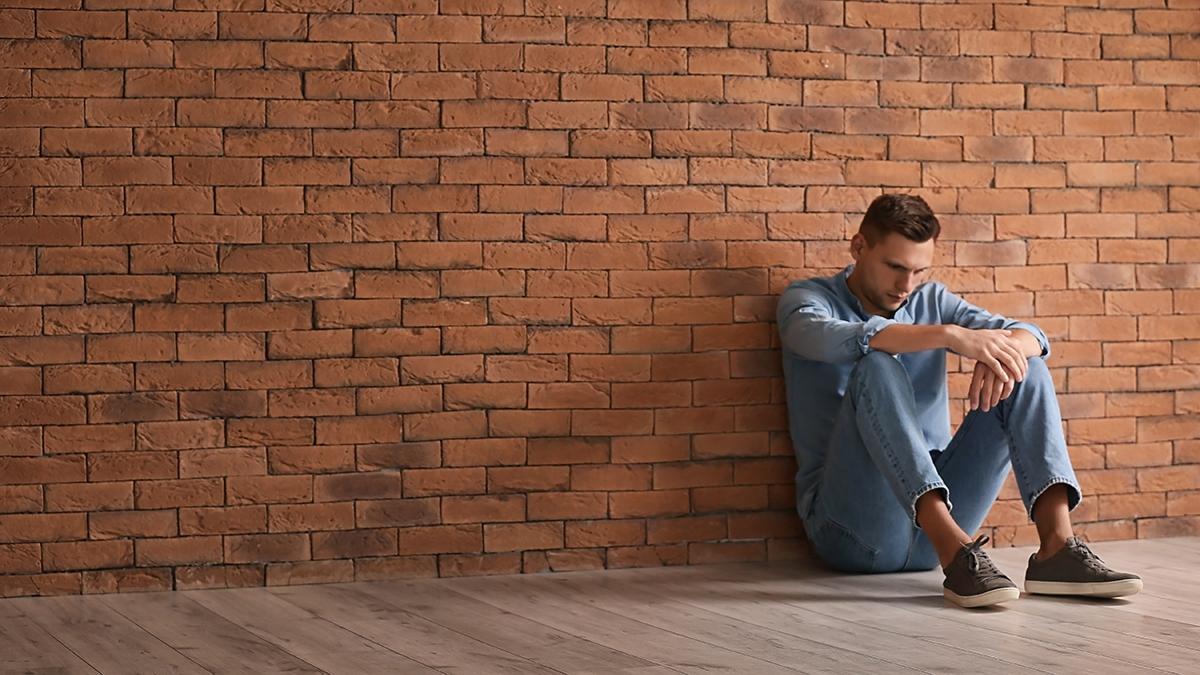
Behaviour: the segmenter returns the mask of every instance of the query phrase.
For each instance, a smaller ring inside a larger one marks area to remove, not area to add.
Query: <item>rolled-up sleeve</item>
[[[848,321],[835,318],[826,300],[817,293],[802,287],[792,287],[783,293],[778,305],[777,316],[782,347],[804,359],[830,363],[855,361],[873,350],[868,342],[880,331],[897,321],[876,315],[865,321]]]
[[[1050,353],[1050,345],[1047,337],[1042,329],[1034,323],[1010,319],[1002,315],[989,312],[966,301],[939,284],[938,289],[938,300],[943,324],[955,324],[972,329],[1023,329],[1034,335],[1041,348],[1041,358],[1047,358]]]

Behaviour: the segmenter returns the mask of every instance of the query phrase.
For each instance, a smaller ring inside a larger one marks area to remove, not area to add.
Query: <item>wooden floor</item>
[[[941,599],[941,572],[846,577],[796,564],[746,564],[518,576],[0,600],[0,668],[3,672],[204,673],[328,672],[333,673],[666,673],[670,672],[813,673],[971,672],[1200,673],[1200,537],[1100,543],[1092,547],[1112,566],[1142,574],[1146,590],[1128,600],[1051,599],[1030,595],[1003,606],[979,610],[960,610]],[[1019,585],[1030,549],[995,549],[993,558]]]

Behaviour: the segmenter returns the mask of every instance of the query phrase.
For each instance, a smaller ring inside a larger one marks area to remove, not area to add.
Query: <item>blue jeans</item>
[[[1016,385],[1011,395],[987,412],[977,409],[968,413],[945,450],[929,449],[918,425],[912,384],[901,361],[884,352],[872,351],[855,364],[834,427],[829,449],[810,512],[802,515],[808,537],[817,555],[832,567],[851,572],[886,572],[933,569],[940,562],[927,537],[916,525],[915,506],[918,497],[933,489],[942,490],[956,523],[967,533],[975,533],[988,513],[1012,466],[1027,514],[1032,517],[1033,504],[1046,489],[1059,482],[1069,486],[1068,506],[1073,510],[1083,497],[1069,458],[1051,375],[1043,359],[1030,357],[1027,377]]]

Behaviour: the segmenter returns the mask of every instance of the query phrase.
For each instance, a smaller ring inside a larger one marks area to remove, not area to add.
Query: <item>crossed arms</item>
[[[833,363],[853,362],[874,350],[895,354],[943,348],[976,361],[969,393],[971,408],[979,407],[986,411],[1010,395],[1016,383],[1024,378],[1030,356],[1048,356],[1050,349],[1046,335],[1034,324],[1011,320],[968,303],[937,282],[932,282],[931,292],[909,300],[926,303],[919,309],[941,323],[907,324],[876,315],[862,322],[838,319],[825,295],[805,286],[792,286],[782,295],[778,308],[778,320],[783,347],[804,359]]]
[[[894,354],[944,348],[976,361],[968,396],[971,409],[980,408],[985,412],[1009,396],[1015,387],[1015,383],[1023,380],[1028,369],[1028,358],[1042,354],[1041,344],[1033,333],[1023,328],[1001,329],[973,329],[953,324],[932,325],[894,324],[877,333],[869,342],[870,348]]]

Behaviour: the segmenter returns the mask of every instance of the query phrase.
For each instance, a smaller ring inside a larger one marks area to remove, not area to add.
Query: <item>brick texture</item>
[[[777,294],[794,278],[832,272],[847,263],[846,239],[867,203],[883,190],[920,193],[944,216],[937,276],[974,303],[1041,323],[1056,345],[1051,362],[1073,457],[1087,493],[1078,529],[1093,539],[1196,534],[1200,523],[1200,11],[1192,0],[932,4],[785,0],[445,0],[277,2],[2,0],[0,17],[0,595],[83,593],[543,571],[803,557],[773,313]],[[984,528],[1002,545],[1035,541],[1010,482]],[[961,420],[970,366],[951,359],[952,419]]]

